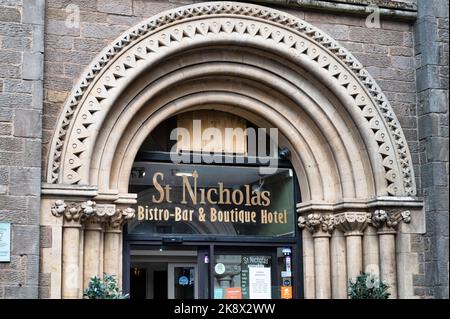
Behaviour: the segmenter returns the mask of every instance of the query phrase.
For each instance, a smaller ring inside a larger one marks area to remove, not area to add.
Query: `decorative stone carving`
[[[133,208],[127,207],[129,208],[121,209],[117,209],[114,215],[111,216],[108,222],[108,226],[111,228],[115,229],[119,229],[126,222],[131,219],[135,217],[135,211]]]
[[[246,36],[256,38],[266,48],[275,47],[293,56],[301,56],[308,59],[317,71],[328,72],[330,79],[337,82],[347,92],[366,127],[372,131],[372,138],[379,146],[378,152],[384,172],[387,194],[392,196],[401,195],[415,196],[416,190],[411,159],[406,140],[392,108],[376,82],[355,58],[344,48],[320,30],[305,22],[288,14],[272,9],[255,5],[225,2],[195,4],[174,9],[151,18],[126,32],[103,51],[74,88],[64,107],[51,148],[48,173],[48,182],[55,183],[83,184],[87,182],[86,174],[89,170],[87,160],[91,158],[90,154],[82,154],[88,151],[92,152],[98,128],[92,115],[97,112],[109,112],[106,108],[114,90],[119,89],[126,81],[115,79],[135,76],[137,66],[148,61],[156,56],[162,57],[169,48],[179,46],[183,40],[196,41],[203,41],[220,33],[241,40]]]
[[[324,214],[314,213],[306,216],[307,217],[301,216],[298,219],[298,224],[299,228],[309,230],[313,235],[322,234],[326,235],[330,235],[334,229],[334,216],[330,214]]]
[[[335,226],[339,229],[344,232],[345,235],[363,235],[363,231],[367,226],[370,221],[370,213],[360,212],[347,212],[343,213],[335,214],[334,218]]]
[[[89,200],[85,202],[79,203],[81,202],[71,202],[67,204],[62,200],[56,200],[51,209],[53,215],[57,217],[63,216],[67,222],[79,222],[85,218],[91,216],[95,211],[95,207],[96,203]]]
[[[410,223],[411,219],[411,214],[409,210],[392,210],[388,211],[384,210],[375,210],[372,214],[370,221],[372,225],[378,229],[378,233],[383,232],[396,232],[400,222]]]

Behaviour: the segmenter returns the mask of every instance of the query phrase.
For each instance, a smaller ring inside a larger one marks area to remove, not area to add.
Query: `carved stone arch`
[[[48,183],[89,185],[98,178],[91,176],[91,159],[99,152],[97,139],[114,105],[131,83],[145,72],[152,69],[177,52],[228,44],[253,50],[262,50],[270,54],[281,57],[309,76],[318,79],[332,94],[345,107],[337,112],[348,112],[366,146],[376,190],[371,196],[411,196],[416,194],[416,190],[410,153],[402,130],[389,102],[371,76],[351,54],[323,32],[302,20],[279,11],[255,5],[227,2],[213,2],[196,4],[171,10],[149,19],[124,33],[101,53],[88,69],[72,92],[65,105],[51,146],[47,178]],[[296,81],[295,77],[286,74],[284,81]],[[383,182],[377,176],[382,172]]]
[[[290,147],[292,162],[302,190],[302,203],[298,203],[299,225],[302,229],[305,296],[309,298],[346,298],[348,279],[363,270],[363,261],[381,267],[381,277],[393,287],[392,296],[404,296],[412,289],[412,274],[406,270],[410,257],[402,251],[396,253],[396,244],[403,249],[410,232],[416,232],[424,227],[418,214],[422,204],[417,198],[412,161],[405,137],[390,104],[371,76],[351,54],[323,32],[302,20],[280,11],[256,5],[232,2],[211,2],[194,4],[164,12],[143,22],[127,31],[101,52],[86,70],[66,101],[51,144],[42,210],[44,223],[61,226],[61,232],[57,237],[62,243],[62,249],[52,251],[53,257],[44,257],[44,265],[51,264],[59,270],[60,277],[52,280],[62,287],[62,292],[56,292],[51,296],[69,298],[80,296],[82,285],[67,288],[65,284],[75,268],[85,283],[91,276],[105,271],[120,276],[122,270],[121,247],[121,226],[135,215],[130,205],[136,202],[134,194],[128,194],[129,175],[137,152],[145,139],[160,122],[182,112],[206,108],[232,113],[248,119],[260,127],[277,127],[280,132],[280,145]],[[397,277],[396,267],[404,272]],[[50,207],[54,217],[47,217]],[[402,229],[401,236],[396,236],[397,229]],[[412,227],[402,225],[411,221]]]

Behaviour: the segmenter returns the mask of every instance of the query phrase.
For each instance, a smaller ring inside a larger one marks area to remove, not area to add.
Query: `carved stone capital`
[[[302,229],[307,229],[312,233],[314,237],[329,237],[334,229],[334,216],[331,214],[326,214],[314,213],[306,216],[300,216],[298,219],[298,226]]]
[[[362,212],[347,212],[343,213],[335,214],[334,218],[335,226],[344,233],[345,236],[362,236],[364,230],[367,226],[370,221],[370,213]]]
[[[64,222],[66,223],[77,224],[81,222],[85,219],[95,214],[96,208],[96,203],[89,200],[85,202],[71,202],[67,203],[63,200],[57,200],[52,206],[51,211],[54,216],[59,217],[64,217]]]
[[[117,209],[113,215],[108,219],[108,226],[110,230],[120,230],[124,223],[131,219],[135,217],[135,211],[132,207],[128,207],[126,208],[121,208]]]
[[[378,234],[389,233],[396,233],[399,225],[402,221],[405,223],[410,223],[411,219],[411,214],[409,210],[383,210],[375,210],[372,214],[371,219],[371,223],[374,227],[378,229]]]

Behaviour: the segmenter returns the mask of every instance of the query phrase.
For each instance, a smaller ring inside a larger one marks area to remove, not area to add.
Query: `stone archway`
[[[66,102],[54,135],[48,161],[47,182],[43,188],[42,222],[57,225],[62,254],[47,259],[56,268],[55,285],[60,284],[62,297],[77,298],[88,276],[106,271],[121,276],[121,243],[120,226],[134,214],[127,206],[135,202],[135,194],[128,194],[128,180],[135,155],[146,136],[162,121],[180,112],[202,108],[216,108],[251,119],[260,126],[279,128],[283,135],[283,143],[292,150],[292,158],[303,195],[303,202],[298,204],[299,226],[303,229],[305,296],[309,298],[345,298],[347,280],[372,264],[380,268],[381,277],[391,285],[394,297],[408,295],[410,278],[397,276],[397,269],[405,269],[405,258],[394,246],[407,237],[408,229],[420,225],[420,202],[415,198],[416,190],[410,153],[400,125],[387,99],[370,75],[352,55],[322,31],[299,19],[279,11],[255,5],[229,2],[214,2],[190,5],[162,13],[145,21],[124,33],[101,53],[84,74]],[[401,221],[410,222],[413,226],[401,225],[401,235],[396,235]],[[51,207],[54,216],[48,216]],[[56,287],[53,296],[59,296]]]

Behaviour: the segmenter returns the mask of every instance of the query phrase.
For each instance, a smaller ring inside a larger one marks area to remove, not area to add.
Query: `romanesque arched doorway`
[[[400,125],[387,99],[370,75],[352,55],[323,32],[299,19],[275,10],[255,5],[226,2],[196,4],[165,12],[147,20],[126,32],[103,51],[91,65],[71,94],[60,117],[49,155],[47,181],[43,189],[43,222],[55,225],[56,238],[62,251],[42,260],[55,268],[53,297],[78,298],[88,277],[104,271],[122,276],[121,225],[134,214],[130,207],[135,204],[136,195],[129,192],[129,178],[135,157],[144,140],[159,123],[181,112],[205,108],[216,109],[249,119],[262,127],[278,127],[282,137],[280,143],[290,149],[292,162],[302,193],[302,202],[296,204],[303,241],[303,267],[304,295],[308,298],[346,298],[346,282],[367,267],[379,268],[381,277],[391,285],[393,296],[407,296],[410,286],[406,260],[398,248],[416,223],[415,213],[422,205],[415,198],[416,190],[410,154]],[[402,277],[398,276],[398,269],[402,269]]]

